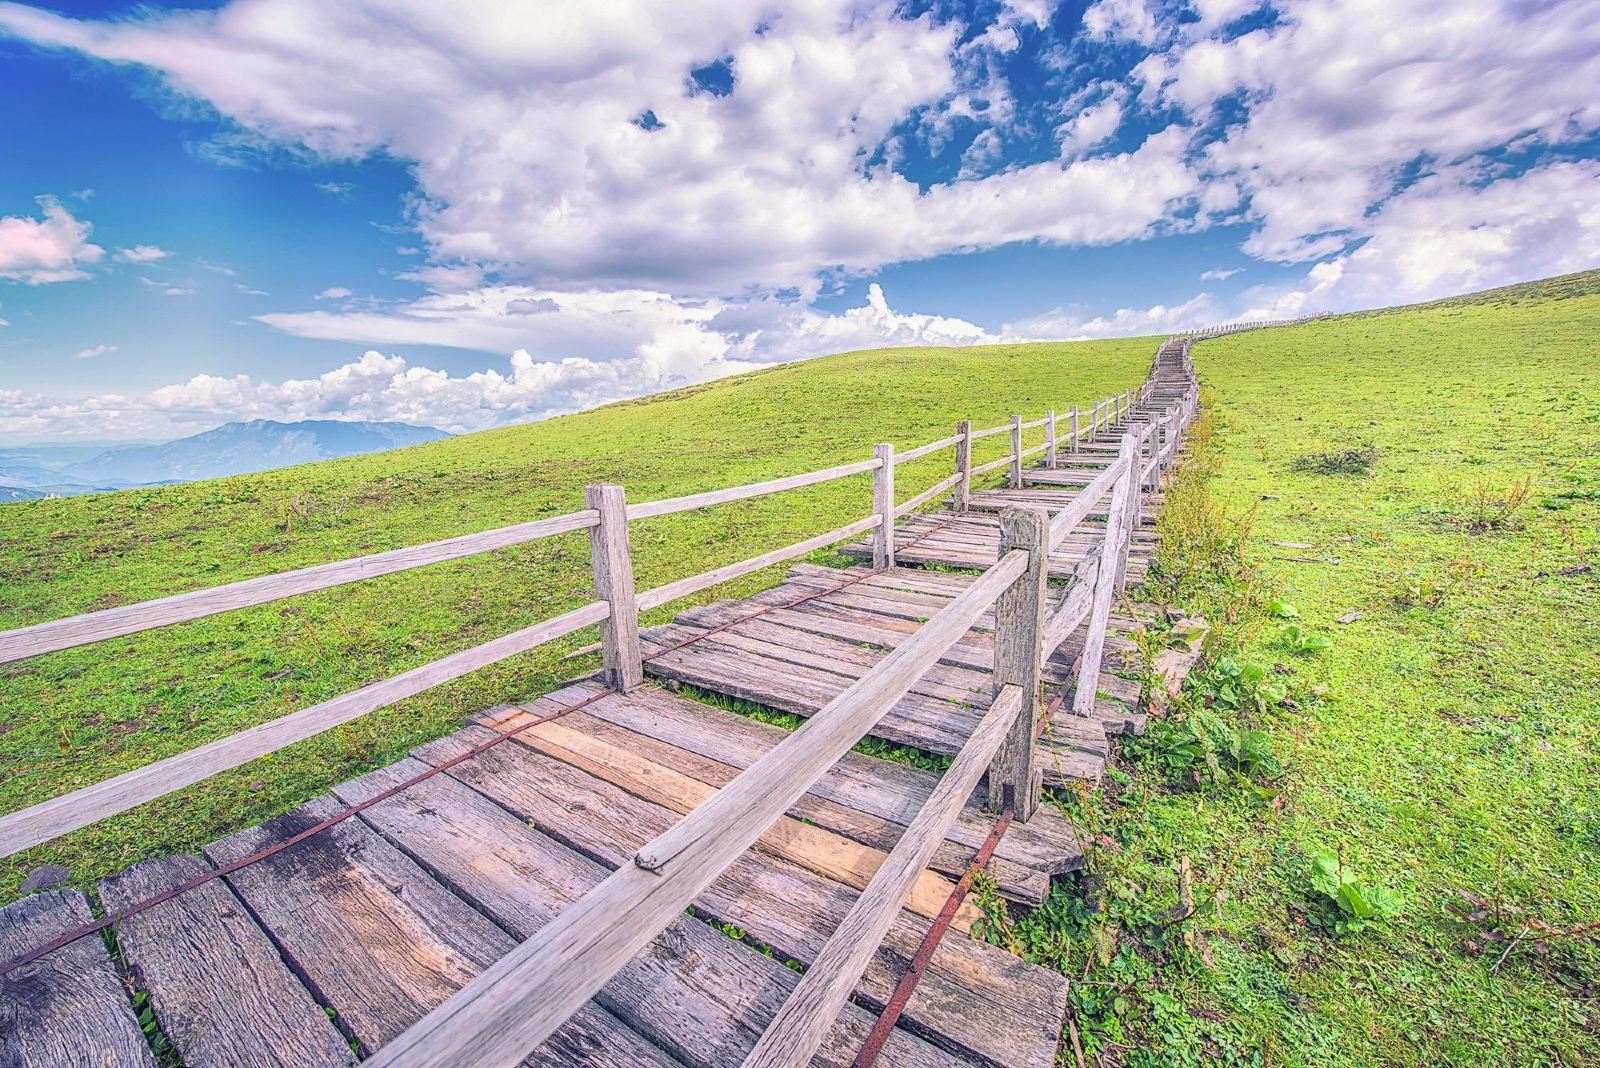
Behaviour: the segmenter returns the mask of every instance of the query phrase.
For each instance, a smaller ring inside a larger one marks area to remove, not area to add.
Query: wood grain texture
[[[442,776],[367,810],[363,817],[455,893],[474,904],[517,939],[531,938],[610,874],[609,868],[572,850],[451,776]],[[696,919],[680,915],[597,991],[592,1005],[630,1023],[633,1029],[671,1055],[696,1068],[734,1068],[798,977],[783,965]],[[414,760],[345,783],[337,793],[355,803],[422,769]],[[835,1064],[850,1052],[849,1033],[865,1021],[866,1013],[856,1009],[842,1023],[828,1053]],[[901,1063],[927,1055],[933,1063],[952,1063],[909,1035],[900,1035],[895,1056]]]
[[[970,420],[962,420],[957,425],[957,441],[955,459],[957,481],[954,494],[953,508],[958,513],[966,511],[971,492],[971,449],[972,433]]]
[[[1013,487],[1020,487],[1022,483],[1022,434],[1023,426],[1020,414],[1012,414],[1010,428],[1010,442],[1008,483]]]
[[[623,487],[613,484],[592,484],[585,488],[585,503],[600,516],[599,521],[589,532],[591,573],[596,599],[608,607],[607,617],[601,622],[602,677],[612,686],[624,692],[637,686],[643,681],[642,655],[640,645],[637,603],[628,533],[628,521]]]
[[[225,878],[273,937],[283,955],[368,1053],[385,1044],[516,944],[507,933],[443,886],[358,818],[344,822]],[[531,1064],[627,1066],[633,1064],[670,1068],[672,1060],[605,1010],[585,1005],[528,1058]],[[343,808],[332,796],[321,797],[277,819],[209,845],[205,853],[214,863],[224,864],[279,841]]]
[[[957,932],[943,940],[905,1014],[907,1022],[945,1048],[969,1053],[989,1064],[1050,1067],[1067,986],[1065,978]],[[610,869],[632,862],[633,852],[678,819],[677,813],[642,799],[560,761],[524,747],[500,746],[455,766],[449,773],[531,826]],[[810,965],[856,899],[854,892],[778,857],[749,850],[722,872],[693,903],[696,914],[736,926],[780,954]],[[857,986],[856,997],[871,1006],[884,1003],[927,929],[927,921],[901,909]],[[473,727],[418,749],[418,758],[433,764],[457,756],[489,734],[485,729]],[[602,703],[635,706],[638,690],[626,699],[610,698]]]
[[[189,1068],[315,1068],[356,1063],[354,1053],[306,988],[285,966],[272,943],[223,881],[212,881],[121,921],[115,930],[129,971],[148,996],[165,1033]],[[117,910],[165,891],[211,869],[193,855],[148,860],[100,883],[100,897],[108,910]]]
[[[745,1068],[797,1068],[811,1060],[892,925],[906,897],[919,878],[962,805],[1005,740],[1027,703],[1020,687],[1006,686],[1001,691],[918,815],[830,938],[744,1062]]]
[[[874,513],[880,521],[873,534],[873,555],[874,567],[880,571],[894,566],[895,481],[894,476],[894,449],[892,444],[880,443],[874,447],[874,458],[880,463],[873,476],[873,495]]]
[[[627,518],[635,520],[665,515],[748,499],[844,478],[874,470],[879,466],[878,460],[873,459],[771,480],[680,497],[627,505]]]
[[[431,564],[461,558],[593,526],[599,519],[593,511],[584,511],[252,579],[0,632],[0,663],[7,662],[150,629]]]
[[[152,800],[386,706],[605,619],[607,607],[597,601],[545,621],[249,729],[0,818],[0,856],[6,856]]]
[[[880,523],[879,516],[873,515],[839,528],[745,560],[657,587],[638,594],[636,599],[639,610],[647,610],[691,594],[725,583],[742,576],[871,530]]]
[[[991,683],[996,696],[1013,686],[1022,694],[1023,713],[1012,718],[1010,729],[988,768],[985,778],[985,808],[998,813],[1004,805],[1004,787],[1012,787],[1015,818],[1026,825],[1039,803],[1034,765],[1034,741],[1040,709],[1039,701],[1044,610],[1048,581],[1047,516],[1043,509],[1012,508],[1000,515],[1000,553],[1026,552],[1029,566],[998,598],[995,609],[994,666]]]
[[[0,978],[0,1064],[24,1066],[92,1065],[116,1068],[126,1065],[155,1067],[154,1059],[100,938],[93,934],[58,949]],[[0,910],[0,959],[11,960],[92,919],[87,899],[77,889],[56,889],[23,898]]]

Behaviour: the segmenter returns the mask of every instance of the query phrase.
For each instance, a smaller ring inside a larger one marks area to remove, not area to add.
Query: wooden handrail
[[[873,515],[836,529],[767,553],[669,583],[637,594],[637,603],[641,611],[657,607],[676,599],[723,583],[794,557],[870,530],[880,523],[879,516]]]
[[[0,857],[7,856],[175,791],[396,702],[605,619],[609,610],[603,602],[592,602],[555,617],[224,738],[10,814],[0,818]]]
[[[895,921],[917,877],[925,869],[1026,703],[1020,686],[1004,686],[878,870],[806,970],[743,1063],[742,1068],[794,1068],[809,1063]]]
[[[627,517],[630,521],[665,515],[758,497],[844,478],[876,470],[882,466],[881,460],[873,459],[751,484],[704,492],[686,496],[627,505]]]
[[[922,446],[896,454],[896,464],[906,463],[946,448],[954,446],[961,440],[961,435],[957,434],[931,442]]]
[[[456,559],[590,527],[598,523],[598,513],[592,509],[335,562],[255,578],[0,632],[0,663],[12,661],[238,609],[426,565]]]
[[[679,822],[639,850],[633,861],[616,871],[375,1054],[369,1063],[380,1068],[444,1068],[464,1063],[514,1063],[534,1049],[642,949],[862,737],[1028,568],[1028,552],[1018,549],[1004,556],[873,668]]]

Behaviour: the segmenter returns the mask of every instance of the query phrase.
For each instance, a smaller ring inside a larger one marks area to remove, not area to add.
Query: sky
[[[1600,266],[1600,0],[1138,0],[879,3],[874,0],[580,0],[259,0],[165,5],[0,3],[0,443],[162,440],[246,418],[393,419],[461,432],[532,419],[815,355],[881,345],[945,345],[1156,334],[1243,318],[1275,318],[1403,303]]]

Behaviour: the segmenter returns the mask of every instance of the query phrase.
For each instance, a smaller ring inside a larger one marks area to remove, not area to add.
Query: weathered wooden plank
[[[874,470],[880,465],[877,458],[756,483],[661,500],[627,505],[627,519],[635,520],[670,514],[744,500],[848,477]]]
[[[884,659],[878,670],[843,693],[729,784],[636,854],[634,866],[619,869],[408,1031],[379,1064],[451,1065],[467,1050],[496,1060],[517,1054],[543,1040],[655,936],[864,734],[910,686],[1026,566],[1026,553],[1010,554],[924,626],[917,636]]]
[[[568,727],[564,721],[544,723],[517,735],[514,743],[536,749],[683,815],[689,813],[718,794],[716,788],[611,741]],[[816,827],[781,814],[761,834],[755,844],[857,889],[865,888],[886,854],[823,828]],[[950,880],[927,872],[910,899],[909,907],[926,916],[936,915],[954,887]],[[519,709],[510,707],[482,715],[477,722],[504,733],[524,727],[535,717]],[[964,930],[980,915],[971,908],[959,919]]]
[[[1019,687],[1007,684],[998,692],[992,706],[892,852],[819,953],[804,978],[781,1007],[745,1061],[745,1068],[795,1068],[809,1062],[824,1040],[831,1021],[845,1005],[911,891],[967,797],[991,763],[1028,703]],[[1042,542],[1043,516],[1037,520],[1035,533]],[[1035,578],[1042,585],[1042,567]]]
[[[601,622],[602,676],[611,685],[624,692],[642,684],[643,674],[636,595],[628,533],[628,521],[623,487],[615,484],[595,484],[585,487],[585,504],[599,515],[599,521],[589,532],[591,573],[596,599],[608,606],[607,617]]]
[[[284,964],[270,940],[223,881],[217,879],[120,921],[115,931],[128,969],[139,987],[146,991],[163,1031],[189,1067],[260,1066],[267,1068],[355,1064],[355,1055],[322,1008]],[[100,883],[100,896],[108,910],[118,910],[165,891],[211,869],[193,855],[147,860]]]
[[[272,936],[286,958],[367,1052],[381,1047],[516,944],[504,931],[443,887],[359,820],[347,820],[275,855],[225,877]],[[669,1068],[673,1060],[603,1009],[585,1005],[531,1055],[529,1063],[577,1065],[652,1065]],[[205,853],[214,863],[226,864],[298,832],[344,807],[325,795],[281,817],[209,845]]]
[[[640,610],[648,610],[673,600],[723,583],[864,532],[878,523],[877,516],[871,516],[836,529],[751,558],[638,593],[637,602]]]
[[[363,812],[363,817],[451,888],[476,905],[520,940],[535,936],[608,876],[607,868],[561,844],[451,776],[438,776]],[[780,963],[692,918],[679,916],[597,990],[595,1000],[602,1009],[627,1020],[650,1040],[694,1068],[735,1068],[798,977]],[[348,802],[359,801],[421,770],[422,764],[409,760],[342,785],[337,792]],[[856,1052],[851,1038],[869,1019],[857,1008],[836,1024],[825,1062],[843,1064]],[[954,1064],[954,1059],[901,1031],[892,1060],[897,1063]]]
[[[593,526],[598,517],[593,511],[584,511],[257,578],[0,632],[0,663],[116,637],[439,562],[452,560]]]
[[[154,1067],[155,1061],[99,935],[90,935],[60,948],[0,978],[0,1063],[9,1066],[122,1065]],[[0,960],[12,960],[93,919],[86,897],[77,889],[56,889],[23,898],[0,909]]]
[[[676,744],[735,767],[744,768],[790,734],[783,729],[647,687],[622,700],[608,697],[586,707],[585,712],[633,731]],[[937,775],[912,766],[849,752],[812,784],[809,793],[907,826],[926,801],[937,781]],[[996,856],[1051,874],[1076,869],[1081,858],[1071,826],[1054,809],[1042,809],[1028,825],[1013,824],[996,851]],[[987,835],[993,821],[970,807],[950,830],[949,839],[975,850]],[[587,683],[552,695],[551,706],[529,705],[540,712],[591,692]]]
[[[216,741],[55,798],[0,818],[0,856],[9,855],[208,778],[220,771],[235,767],[388,705],[597,622],[606,617],[606,605],[595,602],[534,625]]]
[[[904,1016],[906,1022],[948,1048],[968,1051],[992,1064],[1048,1066],[1068,986],[1064,978],[957,932],[943,940]],[[502,745],[456,765],[448,772],[530,825],[611,869],[630,862],[635,851],[678,819],[674,812],[634,796],[565,763],[523,747]],[[810,964],[855,899],[854,892],[782,859],[749,850],[722,872],[693,903],[697,913],[738,927],[779,954]],[[868,1004],[883,1004],[927,929],[927,922],[902,909],[858,986],[857,995]],[[473,727],[417,749],[417,757],[434,764],[456,757],[489,735],[485,728]]]
[[[1009,730],[985,775],[986,809],[998,813],[1005,806],[1004,789],[1010,787],[1016,820],[1026,824],[1032,817],[1040,801],[1034,769],[1034,739],[1040,711],[1040,682],[1044,612],[1047,586],[1047,516],[1043,510],[1014,508],[1001,514],[1000,548],[1003,553],[1018,550],[1028,553],[1029,568],[1002,593],[996,604],[995,664],[990,681],[997,695],[1013,687],[1020,693],[1023,713],[1012,718]]]
[[[894,476],[894,449],[892,444],[880,443],[874,448],[874,458],[880,463],[873,477],[873,491],[874,513],[879,521],[872,536],[874,567],[880,570],[892,567],[894,562],[895,481]]]

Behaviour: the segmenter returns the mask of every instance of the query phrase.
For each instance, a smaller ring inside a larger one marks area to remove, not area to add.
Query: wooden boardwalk
[[[1031,758],[1016,757],[1049,787],[1098,782],[1116,736],[1143,728],[1139,682],[1116,674],[1135,622],[1110,606],[1109,545],[1137,584],[1154,557],[1163,433],[1178,434],[1195,395],[1186,339],[1162,345],[1147,385],[1079,434],[1055,436],[1038,466],[1024,466],[1018,436],[1006,487],[972,487],[967,470],[937,511],[902,515],[893,525],[893,566],[870,566],[885,546],[843,540],[863,564],[834,568],[796,563],[781,584],[750,597],[684,609],[665,625],[634,633],[645,682],[619,686],[610,671],[535,699],[483,711],[462,729],[277,818],[208,845],[201,855],[150,859],[98,884],[100,910],[140,909],[109,928],[49,950],[50,941],[91,921],[91,902],[76,889],[46,891],[0,909],[0,960],[48,951],[0,975],[0,1065],[152,1064],[155,1044],[169,1043],[187,1065],[346,1065],[379,1052],[487,970],[556,927],[614,873],[638,875],[647,855],[756,764],[772,764],[790,731],[718,706],[745,702],[819,721],[908,658],[935,621],[961,612],[1014,556],[1007,509],[1037,507],[1071,528],[1050,551],[1035,653],[1041,689]],[[788,1062],[767,1053],[786,1003],[815,964],[819,981],[836,971],[834,934],[915,839],[926,839],[925,862],[913,861],[859,972],[833,979],[840,992],[817,1020],[815,1056],[800,1044],[794,1063],[851,1064],[943,911],[950,922],[881,1048],[882,1064],[1048,1066],[1056,1062],[1069,980],[968,934],[979,910],[954,891],[989,842],[987,871],[1001,894],[1020,906],[1038,905],[1083,856],[1073,826],[1051,805],[1023,808],[996,821],[1000,798],[964,789],[930,838],[919,821],[942,803],[939,772],[849,751],[779,802],[759,828],[672,910],[548,1026],[527,1064],[727,1067]],[[866,726],[866,735],[956,761],[944,776],[968,775],[966,746],[1018,716],[1008,603],[990,596]],[[1133,444],[1150,448],[1152,479],[1123,463],[1140,484],[1139,506],[1119,509],[1107,474]],[[614,622],[622,610],[614,584],[622,564],[603,541],[605,502],[595,497],[596,581]],[[88,821],[60,817],[36,831],[28,810],[0,820],[10,850]],[[606,624],[608,665],[628,633]],[[32,627],[13,634],[27,656],[42,640]],[[1093,700],[1075,694],[1088,655]],[[651,590],[637,597],[647,607],[670,598]],[[892,483],[882,525],[895,513]]]

